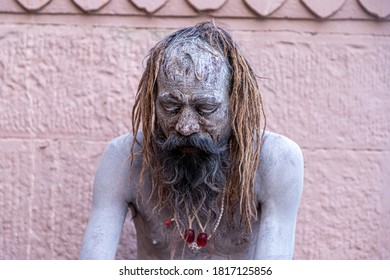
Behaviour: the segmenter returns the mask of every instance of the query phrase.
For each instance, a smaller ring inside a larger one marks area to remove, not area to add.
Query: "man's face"
[[[212,53],[195,45],[183,45],[172,51],[166,58],[165,68],[160,70],[158,78],[158,90],[156,104],[156,115],[159,127],[166,138],[173,135],[184,136],[196,136],[209,139],[215,144],[227,143],[231,129],[229,114],[229,92],[230,86],[229,69],[226,60],[216,52]],[[185,153],[189,153],[194,152],[190,147],[181,151]]]

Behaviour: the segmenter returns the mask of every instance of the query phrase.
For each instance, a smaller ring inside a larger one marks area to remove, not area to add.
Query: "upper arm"
[[[281,136],[277,136],[273,135],[268,141],[267,146],[263,149],[260,164],[262,165],[260,173],[261,189],[259,192],[259,201],[261,208],[260,228],[257,245],[256,258],[279,259],[292,259],[294,250],[295,228],[298,209],[300,203],[303,186],[303,156],[300,147],[289,139]]]
[[[115,139],[108,145],[103,154],[96,173],[93,190],[93,202],[92,209],[83,241],[80,258],[85,259],[114,259],[122,228],[128,209],[128,205],[132,200],[132,188],[130,184],[130,164],[128,154],[126,151],[130,149],[130,146],[126,147],[123,146],[125,142],[120,142],[120,139]]]

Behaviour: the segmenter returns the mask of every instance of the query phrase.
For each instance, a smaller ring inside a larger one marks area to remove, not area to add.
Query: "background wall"
[[[93,179],[99,158],[108,140],[131,129],[130,120],[134,97],[147,52],[155,43],[173,30],[212,18],[231,32],[244,50],[258,75],[265,101],[269,130],[287,135],[302,147],[305,159],[305,186],[297,226],[295,258],[303,259],[390,259],[390,115],[390,0],[334,0],[330,1],[298,0],[261,1],[239,0],[202,1],[198,0],[100,0],[1,0],[0,5],[0,259],[74,259],[78,257],[80,245],[90,209]],[[116,258],[135,258],[134,228],[128,218]]]

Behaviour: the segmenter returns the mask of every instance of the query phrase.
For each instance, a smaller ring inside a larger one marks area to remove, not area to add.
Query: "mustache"
[[[208,154],[213,155],[221,154],[223,152],[227,149],[226,145],[218,145],[214,144],[210,138],[200,136],[195,134],[188,136],[183,136],[174,134],[170,134],[167,139],[162,139],[161,137],[157,139],[157,144],[162,150],[167,151],[173,151],[185,147],[189,147],[196,148]]]

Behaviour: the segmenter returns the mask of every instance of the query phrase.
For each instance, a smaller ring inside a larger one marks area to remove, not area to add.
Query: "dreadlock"
[[[156,156],[156,150],[152,142],[157,125],[155,114],[155,104],[157,93],[157,79],[160,67],[164,59],[165,50],[177,39],[200,39],[207,43],[213,48],[217,50],[228,60],[232,73],[230,100],[230,110],[232,133],[229,142],[229,156],[231,164],[227,174],[226,199],[226,207],[233,218],[238,213],[240,223],[244,222],[247,228],[251,230],[251,220],[257,218],[257,211],[254,196],[254,177],[258,165],[262,138],[265,130],[266,121],[263,103],[254,72],[230,34],[221,28],[217,27],[214,22],[204,22],[196,25],[179,30],[168,36],[151,49],[148,58],[146,68],[140,81],[132,114],[133,142],[131,149],[131,161],[136,155],[133,151],[135,143],[140,144],[137,139],[137,133],[141,127],[143,135],[143,142],[141,152],[143,160],[139,189],[142,185],[142,179],[146,171],[152,164]],[[159,178],[152,178],[153,190],[158,187]],[[160,196],[160,204],[162,199]]]

